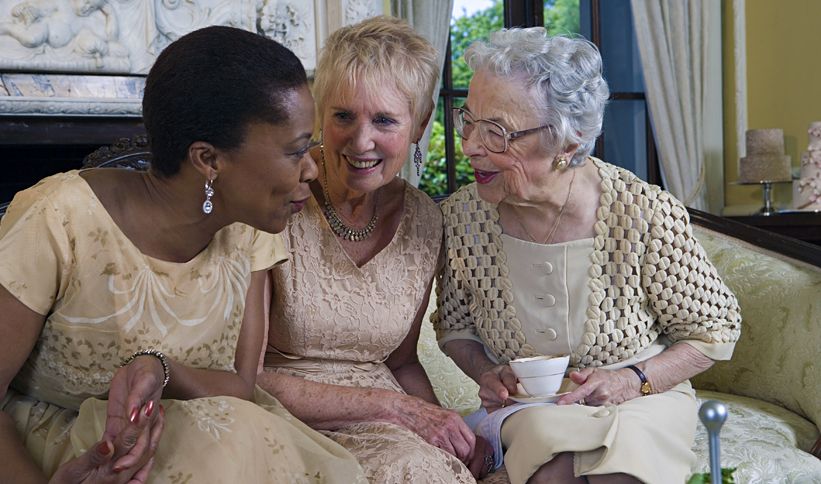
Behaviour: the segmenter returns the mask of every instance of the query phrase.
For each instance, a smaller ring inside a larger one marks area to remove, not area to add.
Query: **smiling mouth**
[[[482,184],[488,183],[494,179],[500,172],[478,170],[474,168],[474,175],[477,183]]]
[[[347,163],[351,166],[357,169],[367,169],[372,168],[376,166],[381,163],[382,159],[370,160],[359,160],[351,158],[352,157],[345,156]]]

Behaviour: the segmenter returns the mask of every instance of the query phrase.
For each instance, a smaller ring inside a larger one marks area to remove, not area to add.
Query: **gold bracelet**
[[[166,356],[161,351],[154,349],[147,349],[143,350],[139,350],[124,360],[120,365],[120,367],[126,366],[139,356],[153,356],[159,359],[163,369],[164,377],[162,387],[166,387],[170,380],[170,368]]]

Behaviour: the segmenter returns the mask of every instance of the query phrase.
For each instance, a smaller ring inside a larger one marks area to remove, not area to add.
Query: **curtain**
[[[644,77],[650,117],[658,148],[661,173],[667,189],[687,206],[703,210],[707,210],[707,160],[715,156],[705,148],[705,137],[714,137],[714,121],[705,117],[715,111],[712,85],[708,85],[710,76],[707,67],[712,43],[720,43],[720,31],[716,34],[710,26],[708,4],[715,0],[631,0],[634,24]]]
[[[444,63],[444,56],[448,39],[451,15],[453,7],[453,0],[391,0],[391,10],[394,15],[407,21],[416,31],[433,45],[439,53],[438,59],[441,73]],[[408,157],[408,162],[404,165],[400,175],[413,185],[418,186],[420,178],[413,163],[414,145],[412,145]],[[423,161],[427,160],[427,149],[429,145],[433,119],[431,119],[419,144]],[[434,99],[438,103],[439,82],[433,93]],[[436,112],[434,107],[433,117]]]

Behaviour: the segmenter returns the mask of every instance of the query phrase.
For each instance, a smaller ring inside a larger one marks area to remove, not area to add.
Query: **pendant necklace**
[[[532,242],[544,245],[549,244],[560,223],[564,211],[570,199],[572,189],[576,174],[576,170],[574,169],[569,185],[567,196],[560,208],[556,219],[547,236],[543,242],[538,242],[536,237],[533,237],[531,233],[527,229],[519,216],[514,212],[513,212],[517,222]]]
[[[331,203],[329,193],[327,187],[327,172],[324,154],[324,145],[320,145],[320,153],[323,172],[323,180],[321,184],[324,198],[323,212],[333,232],[338,236],[345,240],[357,242],[367,239],[374,232],[378,218],[377,212],[378,190],[375,196],[373,215],[365,227],[358,229],[350,227],[343,221]]]

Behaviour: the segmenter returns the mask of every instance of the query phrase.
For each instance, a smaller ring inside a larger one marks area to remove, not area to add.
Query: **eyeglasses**
[[[490,151],[496,153],[504,153],[508,148],[509,142],[526,135],[545,129],[551,128],[551,125],[545,125],[533,128],[512,132],[508,132],[503,126],[496,122],[484,119],[474,119],[470,112],[462,108],[454,108],[453,111],[455,128],[459,136],[463,139],[468,139],[472,132],[474,127],[478,125],[480,138],[485,147]]]

